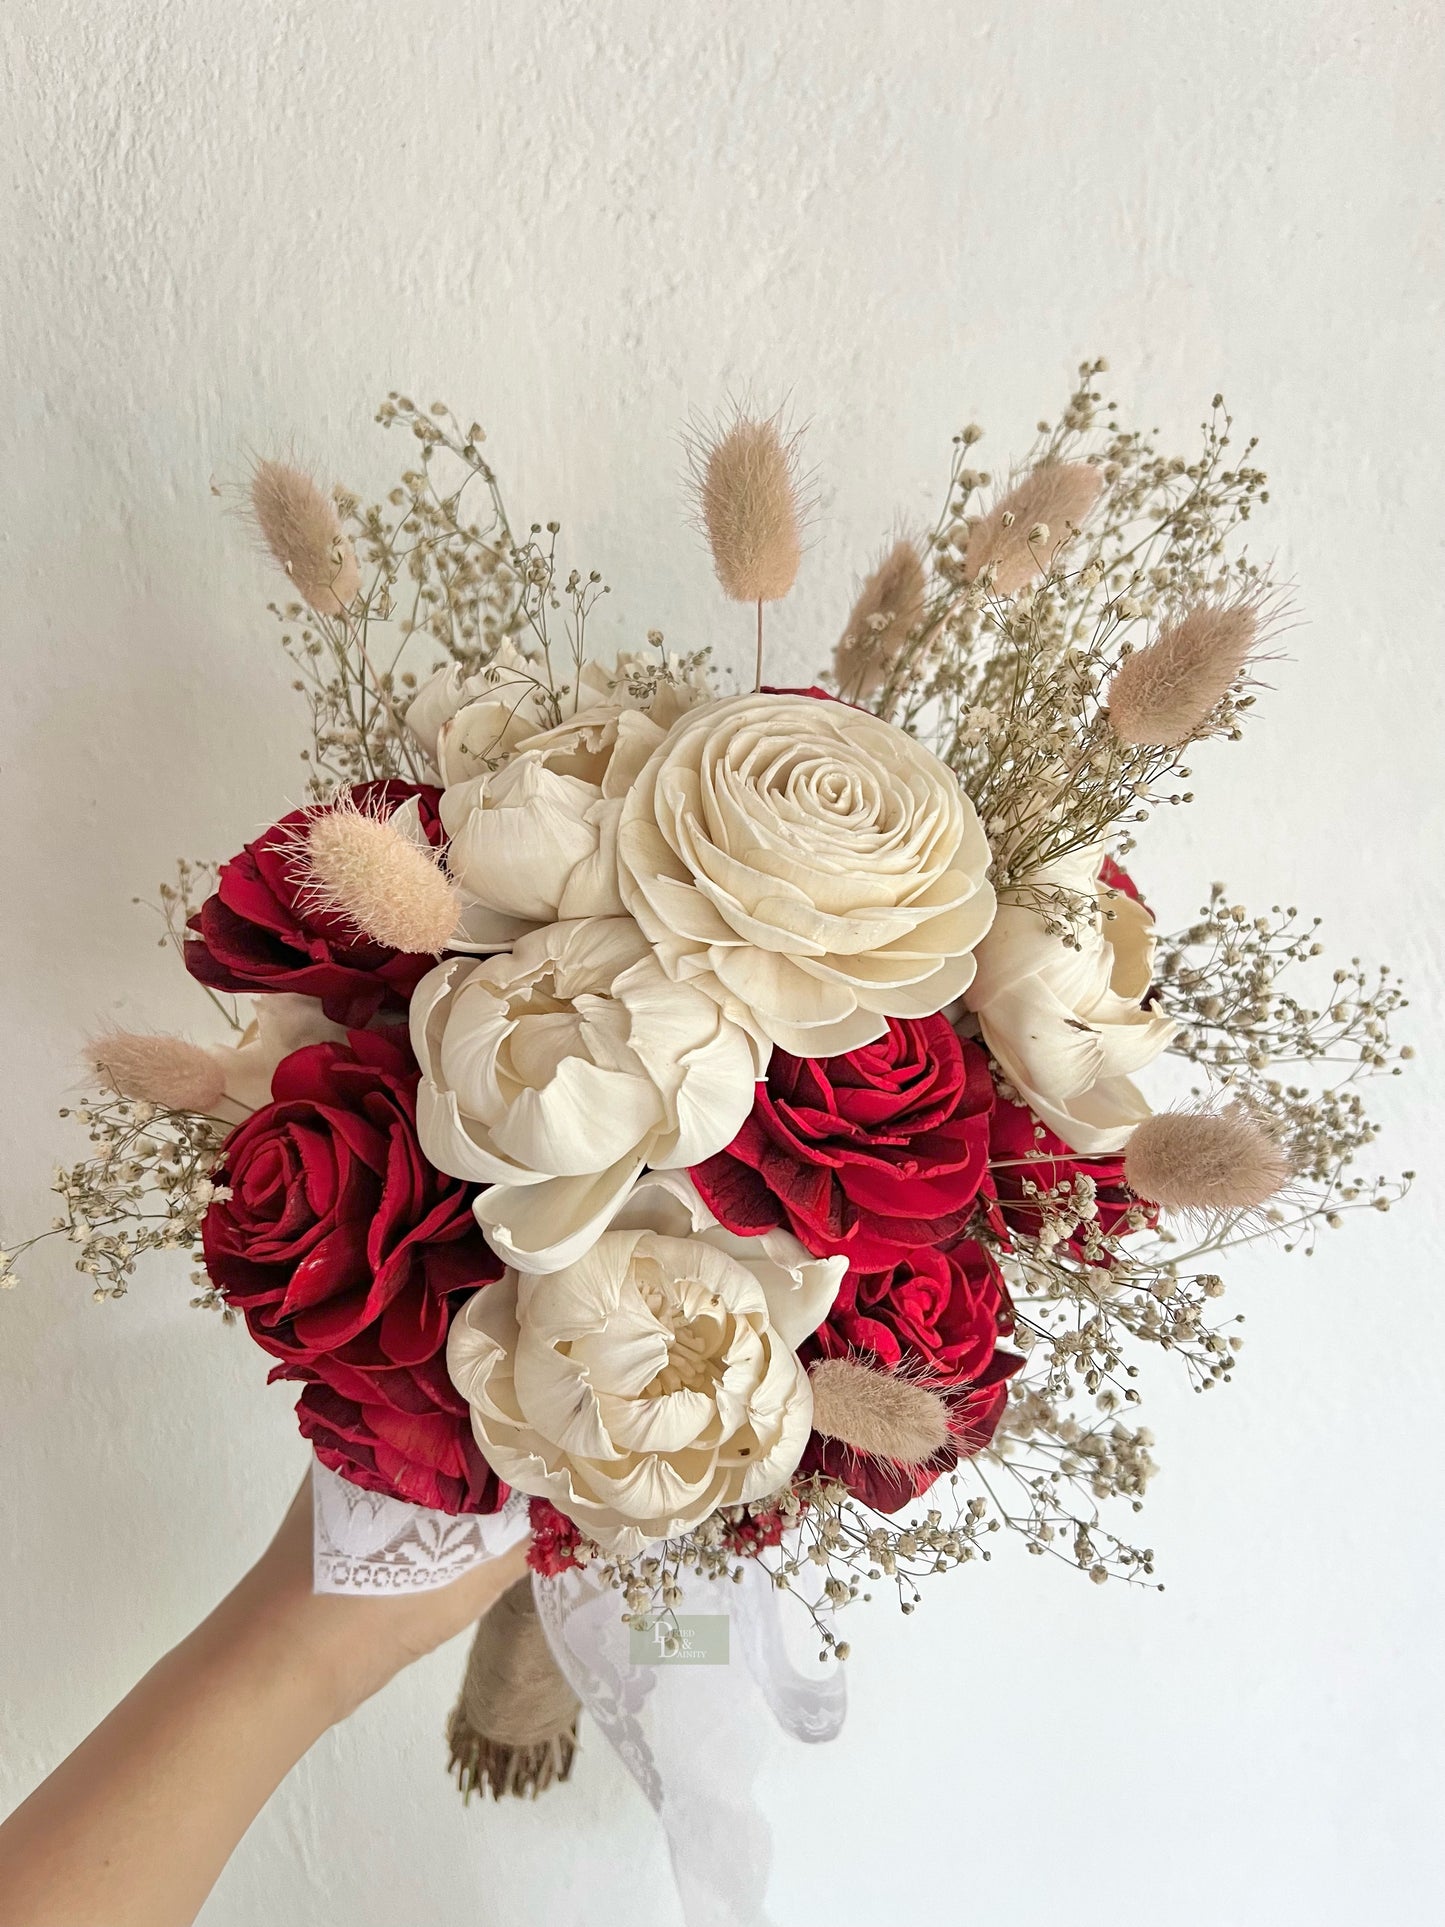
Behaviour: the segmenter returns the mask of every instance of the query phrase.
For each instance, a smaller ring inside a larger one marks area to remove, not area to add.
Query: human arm
[[[268,1550],[210,1615],[151,1671],[0,1828],[0,1927],[189,1927],[241,1836],[283,1778],[318,1738],[407,1665],[482,1616],[526,1567],[522,1546],[435,1591],[378,1599],[316,1594],[312,1589],[310,1480],[300,1489]]]

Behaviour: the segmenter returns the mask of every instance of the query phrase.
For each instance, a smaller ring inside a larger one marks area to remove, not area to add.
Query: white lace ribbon
[[[580,1570],[533,1583],[540,1616],[555,1658],[586,1710],[644,1793],[664,1827],[687,1927],[768,1927],[762,1904],[771,1860],[770,1831],[753,1798],[752,1784],[760,1759],[759,1731],[768,1714],[794,1739],[817,1743],[837,1736],[847,1705],[840,1667],[805,1676],[788,1658],[772,1575],[755,1560],[746,1560],[741,1583],[685,1576],[682,1615],[727,1621],[727,1663],[657,1663],[635,1657],[619,1593]],[[361,1594],[440,1586],[513,1545],[527,1530],[526,1501],[515,1495],[499,1515],[453,1517],[361,1491],[318,1465],[313,1475],[316,1590]]]
[[[636,1663],[618,1592],[577,1571],[534,1583],[540,1616],[559,1666],[593,1719],[641,1788],[663,1824],[687,1927],[766,1927],[763,1902],[771,1860],[771,1832],[753,1797],[753,1780],[761,1760],[760,1731],[769,1713],[790,1736],[811,1743],[835,1738],[844,1720],[846,1691],[839,1666],[815,1678],[798,1673],[785,1652],[776,1591],[770,1573],[755,1560],[747,1560],[742,1583],[685,1576],[681,1614],[725,1619],[729,1635],[728,1663]]]
[[[428,1590],[448,1584],[480,1563],[500,1555],[528,1533],[527,1499],[515,1493],[498,1514],[454,1516],[367,1491],[313,1460],[313,1583],[315,1592],[360,1595]]]

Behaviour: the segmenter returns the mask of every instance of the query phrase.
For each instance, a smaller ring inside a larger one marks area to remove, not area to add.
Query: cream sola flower
[[[548,1498],[604,1549],[624,1556],[699,1524],[720,1507],[764,1499],[785,1486],[800,1461],[812,1424],[812,1391],[795,1349],[827,1317],[847,1261],[812,1259],[788,1233],[741,1239],[719,1228],[684,1176],[666,1174],[645,1179],[613,1225],[583,1258],[545,1278],[509,1272],[470,1299],[452,1325],[447,1358],[452,1380],[469,1403],[476,1445],[501,1478],[523,1492]]]
[[[1075,921],[1076,948],[1067,944],[1032,904],[1004,903],[977,954],[978,972],[963,1001],[976,1014],[983,1038],[1006,1077],[1033,1112],[1073,1150],[1088,1155],[1119,1151],[1151,1108],[1131,1078],[1165,1050],[1178,1025],[1144,1006],[1153,973],[1154,924],[1144,906],[1100,881],[1102,851],[1096,845],[1043,868],[1027,879],[1030,892],[1066,892],[1071,904],[1086,903],[1090,914]]]
[[[554,1271],[580,1257],[607,1227],[645,1166],[685,1168],[722,1149],[735,1136],[751,1109],[761,1062],[749,1037],[698,989],[669,982],[633,920],[617,917],[559,922],[520,937],[511,951],[484,960],[450,957],[425,976],[412,997],[411,1036],[422,1074],[417,1111],[418,1138],[428,1159],[446,1173],[490,1186],[477,1200],[476,1215],[497,1254],[524,1271]]]
[[[619,890],[673,981],[696,984],[757,1038],[804,1057],[845,1053],[883,1035],[889,1017],[929,1016],[962,993],[974,976],[973,950],[993,920],[994,896],[986,877],[990,853],[974,808],[953,773],[924,746],[879,718],[843,704],[802,696],[758,693],[713,703],[680,718],[626,793],[618,828]]]
[[[575,712],[560,722],[536,664],[505,642],[491,664],[467,678],[454,666],[439,671],[419,692],[408,710],[408,725],[437,768],[445,788],[439,809],[449,839],[448,869],[462,891],[463,925],[451,948],[481,950],[503,947],[528,928],[557,920],[622,913],[617,885],[616,832],[623,796],[676,718],[709,694],[697,671],[677,660],[621,656],[610,670],[586,662],[579,673]]]
[[[420,688],[406,709],[406,726],[441,775],[443,784],[501,764],[521,740],[548,727],[547,691],[536,663],[505,638],[485,667],[469,674],[453,662],[438,669]]]

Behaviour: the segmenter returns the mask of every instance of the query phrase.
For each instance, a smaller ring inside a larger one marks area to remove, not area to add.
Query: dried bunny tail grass
[[[991,587],[1001,596],[1012,596],[1044,572],[1083,524],[1102,492],[1103,479],[1099,469],[1087,463],[1044,463],[1025,474],[970,529],[963,566],[964,580],[971,582],[991,567]]]
[[[926,570],[918,545],[910,538],[901,536],[864,581],[834,653],[834,674],[841,696],[856,701],[873,694],[882,686],[904,641],[921,623],[925,609],[927,586]]]
[[[224,1095],[224,1078],[218,1062],[203,1048],[180,1037],[116,1031],[108,1032],[86,1041],[85,1056],[91,1071],[124,1098],[153,1104],[166,1110],[205,1115],[214,1114]]]
[[[1124,1159],[1126,1181],[1138,1196],[1169,1211],[1216,1213],[1254,1210],[1276,1195],[1293,1175],[1284,1149],[1245,1105],[1235,1102],[1222,1110],[1184,1110],[1158,1113],[1138,1123],[1128,1141]]]
[[[1256,650],[1261,615],[1257,601],[1246,598],[1199,605],[1164,625],[1151,643],[1125,658],[1113,675],[1107,696],[1110,723],[1119,740],[1128,745],[1180,747],[1204,732]]]
[[[798,465],[798,433],[785,431],[780,415],[754,418],[737,409],[729,421],[694,431],[687,445],[699,516],[711,548],[717,577],[727,597],[742,602],[769,602],[784,598],[794,584],[801,559],[805,507]]]
[[[946,1444],[950,1436],[949,1412],[942,1398],[925,1387],[852,1358],[829,1358],[816,1361],[808,1371],[813,1393],[813,1429],[862,1453],[908,1467],[924,1464]]]
[[[457,929],[460,903],[456,887],[439,865],[386,817],[361,811],[349,799],[312,815],[297,854],[305,885],[318,908],[347,917],[370,939],[394,950],[415,954],[440,954]]]
[[[269,553],[291,580],[300,596],[318,613],[330,616],[341,615],[356,597],[361,577],[354,548],[343,530],[335,505],[310,476],[290,464],[262,459],[254,465],[249,494],[251,518]]]

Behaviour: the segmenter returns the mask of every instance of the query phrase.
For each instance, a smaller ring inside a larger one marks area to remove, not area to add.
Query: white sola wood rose
[[[511,951],[479,962],[465,957],[444,960],[417,985],[410,1008],[412,1042],[421,1068],[416,1120],[423,1152],[441,1171],[490,1186],[477,1200],[476,1215],[493,1248],[509,1263],[528,1271],[553,1271],[579,1257],[605,1229],[644,1167],[687,1167],[722,1149],[737,1134],[752,1105],[761,1063],[749,1037],[697,989],[669,981],[630,917],[560,922],[522,936]]]
[[[464,931],[452,948],[501,948],[528,927],[553,921],[623,913],[617,882],[616,831],[624,795],[674,720],[708,693],[674,658],[663,664],[622,656],[610,670],[586,663],[580,674],[575,713],[549,728],[537,666],[505,643],[495,660],[468,678],[453,666],[439,671],[420,691],[408,710],[408,725],[436,764],[445,788],[438,808],[449,839],[447,866],[464,893]]]
[[[448,1347],[449,1373],[469,1405],[477,1447],[503,1480],[521,1491],[549,1499],[604,1549],[625,1556],[699,1524],[720,1506],[759,1501],[782,1488],[796,1469],[812,1427],[812,1392],[795,1347],[828,1315],[846,1261],[812,1259],[788,1233],[741,1240],[718,1228],[684,1177],[645,1180],[619,1221],[577,1262],[545,1278],[509,1272],[475,1294],[452,1324]]]
[[[509,640],[503,639],[491,661],[469,675],[454,663],[441,667],[423,684],[406,709],[406,726],[439,770],[444,785],[501,765],[520,741],[546,727],[545,688],[536,665]]]
[[[804,1057],[843,1053],[882,1036],[889,1018],[930,1015],[958,996],[973,978],[972,952],[993,919],[994,895],[986,877],[990,853],[974,808],[951,771],[925,747],[881,719],[846,705],[810,697],[760,693],[716,702],[683,717],[648,762],[623,804],[617,841],[622,899],[653,943],[670,978],[699,985],[756,1036]]]
[[[1080,947],[1073,949],[1047,928],[1039,909],[1005,902],[977,953],[978,972],[963,1001],[976,1013],[983,1038],[1010,1083],[1043,1123],[1075,1151],[1088,1155],[1118,1151],[1151,1108],[1131,1078],[1164,1051],[1178,1026],[1143,1005],[1154,971],[1154,923],[1144,906],[1100,882],[1101,850],[1095,846],[1039,870],[1028,882],[1036,889],[1064,891],[1095,906],[1097,914],[1074,924]]]

